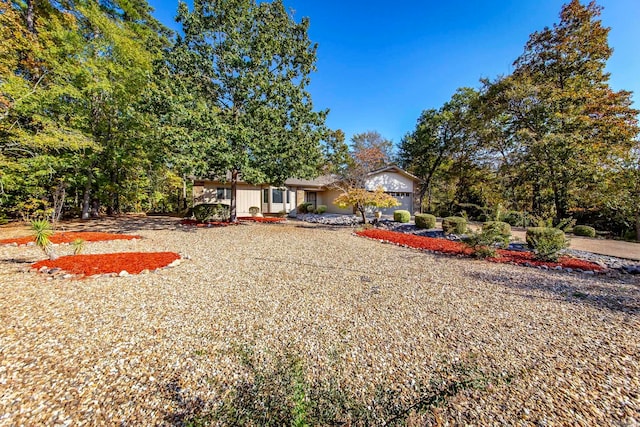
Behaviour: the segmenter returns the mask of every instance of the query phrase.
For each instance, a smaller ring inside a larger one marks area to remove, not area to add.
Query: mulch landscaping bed
[[[32,264],[32,268],[39,270],[43,267],[50,269],[59,269],[69,274],[89,276],[100,274],[118,273],[125,271],[129,274],[138,274],[146,270],[150,271],[159,268],[165,267],[180,258],[179,254],[172,252],[127,252],[125,253],[95,254],[62,256],[54,260],[43,260]]]
[[[383,230],[370,229],[356,232],[359,236],[375,239],[419,249],[433,251],[448,254],[469,256],[473,255],[473,249],[462,243],[440,238],[436,238]],[[603,267],[594,263],[574,258],[564,256],[559,258],[558,262],[549,262],[536,260],[533,253],[520,251],[506,250],[498,250],[498,257],[485,258],[489,261],[500,263],[512,263],[520,265],[537,266],[545,266],[549,268],[555,268],[559,266],[563,268],[579,269],[585,271],[602,271]]]
[[[114,240],[127,240],[140,239],[141,237],[137,235],[132,235],[98,232],[61,232],[53,234],[50,238],[51,243],[55,244],[66,243],[71,243],[78,239],[90,242]],[[12,244],[25,245],[34,242],[34,236],[26,236],[26,237],[3,239],[0,240],[0,245]]]
[[[220,221],[211,221],[201,222],[196,220],[188,219],[184,219],[180,221],[181,226],[182,225],[200,227],[225,227],[231,225],[237,225],[237,222],[233,223],[234,222]]]
[[[180,223],[184,225],[200,227],[223,227],[231,225],[237,225],[240,221],[244,221],[264,223],[278,223],[286,221],[286,218],[272,217],[238,217],[236,222],[218,221],[211,221],[201,222],[196,220],[190,219],[183,219]]]
[[[278,223],[286,221],[286,218],[276,217],[238,217],[238,220],[243,221],[249,221],[263,223]]]

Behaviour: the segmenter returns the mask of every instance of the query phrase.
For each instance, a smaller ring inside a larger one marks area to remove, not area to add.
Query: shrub
[[[573,234],[577,236],[594,237],[596,236],[596,231],[593,227],[585,225],[577,225],[573,227]]]
[[[56,259],[57,257],[53,249],[50,239],[54,232],[53,231],[50,222],[47,220],[41,219],[43,220],[31,220],[31,229],[35,240],[35,244],[51,259]]]
[[[80,238],[77,238],[72,242],[73,250],[74,255],[78,255],[82,253],[86,245],[86,241]]]
[[[501,247],[505,248],[508,246],[510,233],[506,235],[504,233],[504,227],[489,225],[491,226],[484,226],[480,232],[474,232],[470,233],[462,240],[466,245],[473,249],[475,256],[480,258],[493,257],[497,256],[497,247]]]
[[[506,211],[508,212],[501,213],[498,218],[499,220],[507,223],[512,226],[525,227],[531,224],[531,216],[527,217],[525,215],[523,212],[515,211]]]
[[[229,219],[230,209],[228,205],[222,204],[211,204],[207,203],[205,204],[200,204],[193,207],[192,213],[198,222],[205,222],[215,220],[225,221]]]
[[[527,229],[526,234],[526,241],[528,245],[534,252],[537,259],[545,261],[557,261],[558,257],[558,252],[564,249],[568,246],[568,242],[563,231],[557,228],[545,227],[532,227]]]
[[[327,206],[325,205],[318,205],[315,211],[318,214],[322,214],[326,212],[327,210]]]
[[[253,207],[249,207],[249,213],[252,215],[250,216],[255,216],[260,212],[260,208],[255,206],[251,206]]]
[[[442,223],[442,227],[443,231],[447,234],[462,234],[466,232],[467,226],[467,222],[465,218],[452,216],[443,219]]]
[[[395,210],[393,215],[394,219],[395,222],[406,223],[410,222],[411,215],[409,211],[405,210]]]
[[[305,202],[298,205],[297,209],[298,213],[304,214],[311,213],[309,214],[314,213],[315,209],[313,203]]]
[[[489,231],[494,232],[498,235],[507,239],[511,236],[511,227],[508,223],[500,221],[488,221],[483,224],[482,229],[484,231]]]
[[[417,228],[428,229],[430,229],[435,228],[436,222],[436,218],[434,215],[428,214],[416,214],[415,217],[415,224]]]

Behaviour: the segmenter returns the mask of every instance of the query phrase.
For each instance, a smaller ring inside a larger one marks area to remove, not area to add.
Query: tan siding
[[[342,193],[340,190],[332,189],[319,193],[318,192],[318,197],[322,202],[318,204],[323,204],[327,206],[327,213],[344,214],[352,214],[353,212],[352,207],[341,209],[332,202]]]
[[[250,216],[249,208],[253,206],[261,207],[261,191],[259,187],[250,186],[246,185],[238,185],[237,190],[237,216]]]

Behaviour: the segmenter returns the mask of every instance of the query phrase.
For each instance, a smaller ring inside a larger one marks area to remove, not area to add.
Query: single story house
[[[334,185],[338,181],[335,176],[325,175],[313,180],[295,179],[287,179],[282,187],[277,187],[266,185],[252,185],[242,182],[237,182],[237,216],[249,216],[249,207],[258,207],[263,214],[288,213],[304,202],[309,203],[316,207],[320,205],[327,205],[327,213],[336,213],[349,214],[353,213],[351,208],[341,209],[332,203],[341,194],[341,190]],[[416,208],[417,185],[421,180],[393,164],[368,173],[365,182],[365,189],[372,191],[381,186],[383,190],[397,199],[402,204],[396,208],[380,209],[385,214],[392,214],[394,210],[403,209],[413,212]],[[193,204],[208,203],[222,203],[229,204],[231,197],[231,187],[229,182],[213,180],[195,179],[193,187]]]

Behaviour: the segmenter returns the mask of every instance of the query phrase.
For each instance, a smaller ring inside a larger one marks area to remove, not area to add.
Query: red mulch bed
[[[145,270],[152,270],[163,267],[180,258],[179,254],[172,252],[153,252],[149,253],[139,252],[130,252],[126,253],[96,254],[63,256],[55,260],[45,260],[34,263],[31,267],[38,270],[43,267],[51,268],[59,268],[64,271],[71,274],[89,276],[100,274],[119,273],[124,270],[131,274],[137,274]]]
[[[238,217],[238,220],[244,221],[248,221],[264,223],[277,223],[281,222],[286,221],[286,218],[276,217]]]
[[[445,239],[428,237],[384,230],[370,229],[356,232],[357,235],[424,250],[428,250],[442,253],[469,256],[473,254],[473,250],[461,242],[452,241]],[[594,263],[574,258],[564,256],[559,258],[558,262],[548,262],[536,260],[533,253],[529,252],[506,250],[498,250],[499,257],[491,258],[487,258],[488,261],[502,263],[514,263],[520,265],[528,264],[535,266],[540,266],[544,265],[550,268],[558,267],[596,271],[603,271],[602,267]]]
[[[117,234],[113,233],[95,232],[61,232],[53,234],[50,238],[51,243],[57,244],[64,243],[71,243],[77,239],[81,239],[88,242],[115,240],[126,240],[139,239],[142,237],[135,235]],[[34,242],[34,236],[27,236],[27,237],[4,239],[0,240],[0,245],[7,244],[12,244],[25,245],[30,242]]]
[[[199,227],[223,227],[231,225],[237,225],[239,221],[247,221],[265,223],[277,223],[282,222],[286,220],[286,218],[272,217],[238,217],[236,222],[223,222],[219,221],[201,222],[191,219],[183,219],[181,222],[182,225],[194,226]]]
[[[236,225],[237,223],[221,221],[216,221],[200,222],[196,220],[188,219],[184,219],[179,222],[183,225],[199,227],[225,227],[231,225]]]

